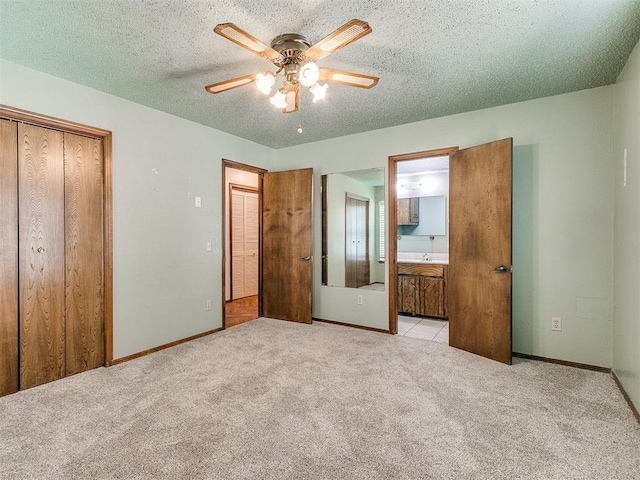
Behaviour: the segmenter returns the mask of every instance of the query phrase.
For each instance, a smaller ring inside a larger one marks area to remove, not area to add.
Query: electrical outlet
[[[552,317],[551,320],[551,329],[554,331],[561,331],[562,329],[562,321],[561,317]]]
[[[201,206],[201,197],[197,196],[196,198],[195,196],[195,207],[200,208]]]
[[[212,308],[212,302],[209,298],[206,302],[205,310],[208,311],[210,311]]]
[[[363,296],[361,295],[357,295],[357,304],[359,305],[363,305]]]

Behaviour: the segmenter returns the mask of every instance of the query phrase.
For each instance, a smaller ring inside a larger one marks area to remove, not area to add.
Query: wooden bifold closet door
[[[103,246],[104,210],[103,146],[100,139],[90,138],[18,122],[0,120],[2,139],[0,169],[2,173],[2,194],[0,198],[3,248],[0,258],[2,268],[0,338],[3,354],[0,387],[0,395],[35,386],[102,365],[105,359],[104,344],[104,250]]]
[[[231,192],[231,298],[234,300],[258,294],[259,262],[259,204],[257,191],[251,188],[231,185]]]
[[[65,270],[66,348],[66,376],[98,367],[104,363],[104,330],[103,213],[103,162],[101,140],[64,133],[65,198]]]
[[[17,178],[17,123],[0,119],[0,277],[0,396],[15,392],[18,388],[18,237]]]
[[[18,127],[19,261],[20,388],[24,389],[61,378],[65,375],[64,275],[64,184],[63,133],[20,123]]]

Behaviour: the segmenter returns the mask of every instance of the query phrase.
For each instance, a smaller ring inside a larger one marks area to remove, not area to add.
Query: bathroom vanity
[[[435,259],[429,260],[424,259],[398,258],[398,294],[397,304],[399,313],[441,318],[447,318],[447,287],[448,261]]]

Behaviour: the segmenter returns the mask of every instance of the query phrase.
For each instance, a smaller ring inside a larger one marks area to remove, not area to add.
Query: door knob
[[[499,273],[504,273],[511,272],[513,271],[513,267],[508,267],[504,265],[500,265],[494,269],[494,272]]]
[[[311,260],[311,257],[309,256],[304,256],[306,257],[302,257],[300,258],[304,261],[308,261],[307,262]]]
[[[39,247],[37,250],[38,253],[42,253],[44,250],[44,248],[43,247]]]

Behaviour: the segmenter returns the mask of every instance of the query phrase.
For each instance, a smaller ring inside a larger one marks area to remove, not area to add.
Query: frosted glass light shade
[[[314,62],[307,62],[300,68],[299,75],[299,83],[306,87],[310,87],[314,85],[318,80],[320,75],[319,68]]]
[[[275,77],[273,73],[269,72],[261,72],[256,75],[256,85],[259,90],[265,95],[270,95],[271,89],[275,82]]]
[[[322,84],[317,83],[311,87],[310,91],[313,95],[313,102],[316,103],[324,98],[328,87],[328,84],[320,85]]]
[[[287,94],[281,90],[283,89],[279,90],[270,98],[270,102],[274,107],[282,109],[287,107],[286,95]]]

